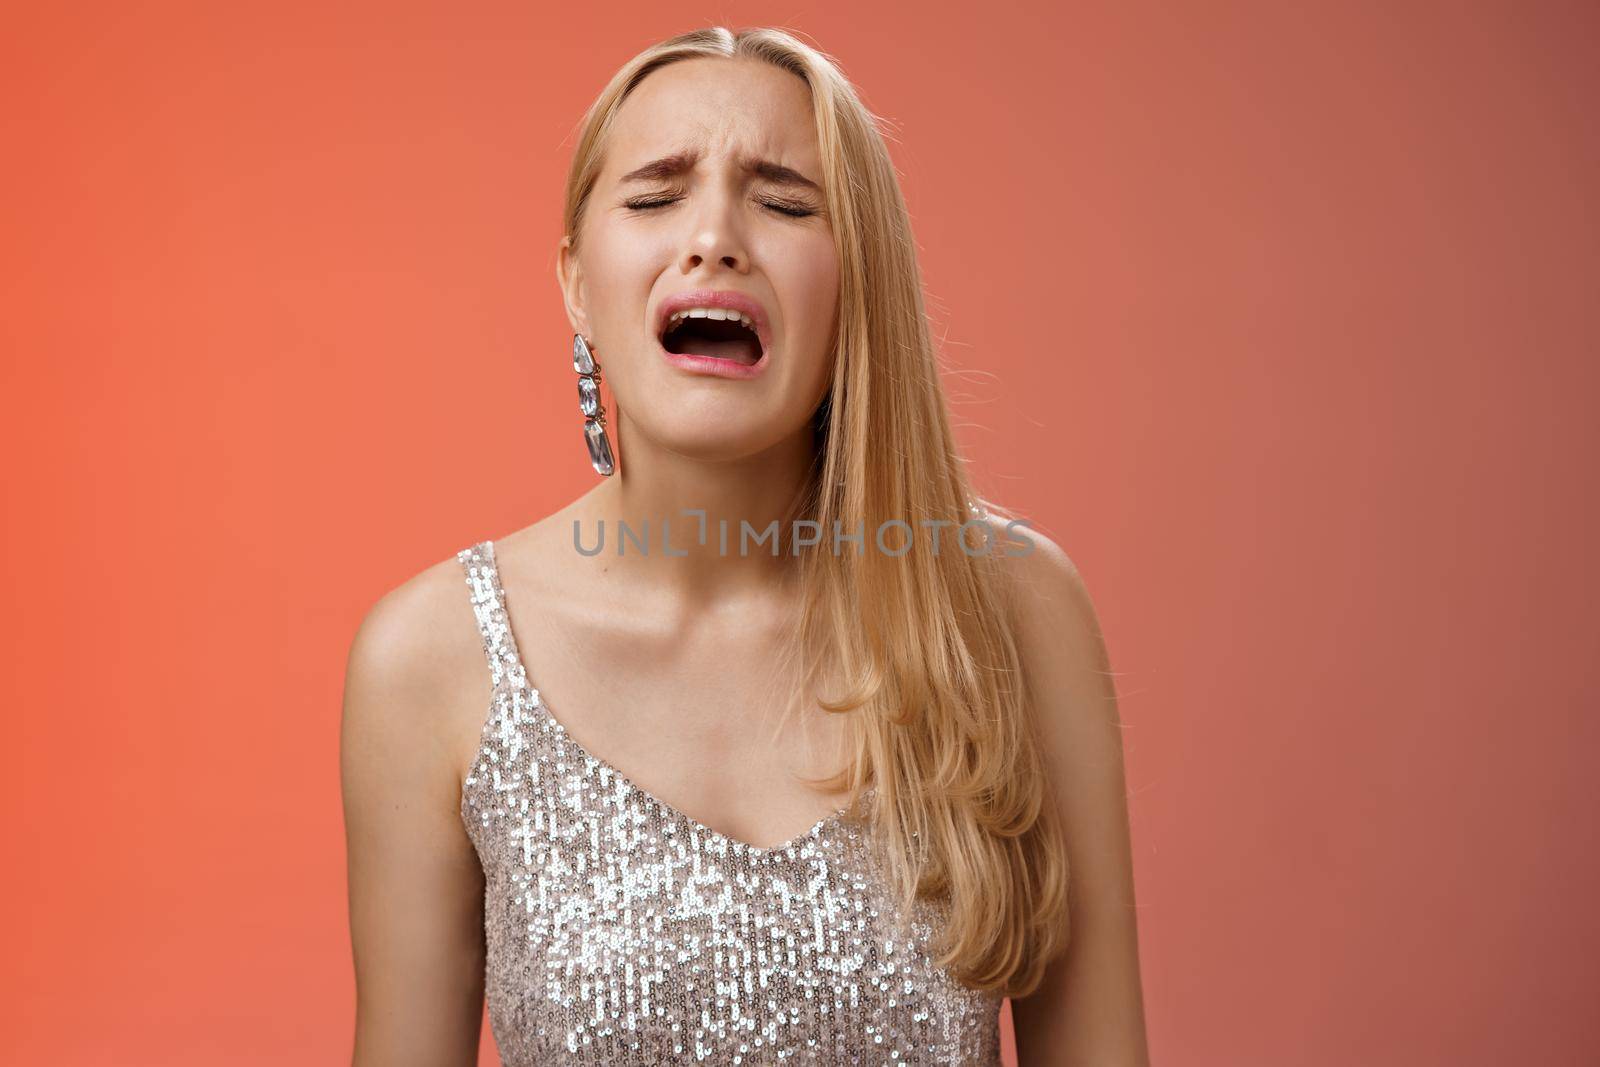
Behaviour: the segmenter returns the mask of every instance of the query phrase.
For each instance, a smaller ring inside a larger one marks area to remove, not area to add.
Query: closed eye
[[[802,204],[773,200],[761,200],[764,205],[782,214],[792,217],[800,218],[814,215],[815,211]]]
[[[815,215],[815,211],[803,204],[768,198],[757,198],[757,202],[775,212],[787,217],[800,218]],[[634,211],[642,212],[669,205],[681,199],[681,196],[649,196],[634,198],[624,201],[624,206]]]
[[[681,198],[676,196],[657,196],[653,197],[638,197],[624,201],[624,206],[635,211],[645,211],[670,204]]]

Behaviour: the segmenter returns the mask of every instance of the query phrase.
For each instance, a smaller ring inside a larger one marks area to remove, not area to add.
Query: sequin
[[[460,813],[485,874],[486,993],[492,1031],[505,1067],[551,1064],[999,1064],[998,995],[965,988],[935,965],[924,950],[945,911],[929,901],[902,915],[889,891],[868,825],[839,812],[783,845],[759,849],[715,832],[638,787],[570,737],[531,685],[510,627],[491,540],[459,551],[490,670],[494,691],[477,756],[463,785]]]

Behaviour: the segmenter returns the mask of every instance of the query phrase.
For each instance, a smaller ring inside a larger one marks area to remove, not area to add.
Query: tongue
[[[737,325],[727,326],[715,320],[690,320],[690,322],[671,332],[665,339],[665,346],[669,352],[692,354],[726,359],[745,365],[753,365],[760,358],[759,342],[745,329]]]

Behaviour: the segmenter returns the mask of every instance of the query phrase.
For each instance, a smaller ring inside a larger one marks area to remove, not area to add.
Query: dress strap
[[[485,540],[458,551],[457,557],[463,568],[495,691],[500,692],[503,688],[520,689],[526,685],[526,673],[509,621],[504,590],[500,580],[493,541]]]

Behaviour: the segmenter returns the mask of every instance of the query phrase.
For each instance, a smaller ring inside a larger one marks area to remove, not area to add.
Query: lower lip
[[[658,344],[663,355],[668,363],[690,373],[734,379],[752,379],[763,373],[768,363],[768,354],[765,350],[754,364],[745,364],[729,359],[690,353],[673,353]]]

